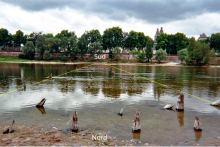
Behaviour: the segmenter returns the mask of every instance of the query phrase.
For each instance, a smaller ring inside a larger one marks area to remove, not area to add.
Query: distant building
[[[203,40],[208,38],[206,34],[204,33],[199,35],[201,36],[197,39],[199,40]]]
[[[158,27],[155,35],[154,38],[154,44],[152,50],[153,48],[153,54],[157,53],[156,52],[156,47],[157,43],[156,40],[157,36],[161,34],[162,33],[164,33],[163,28],[162,26],[160,32]]]

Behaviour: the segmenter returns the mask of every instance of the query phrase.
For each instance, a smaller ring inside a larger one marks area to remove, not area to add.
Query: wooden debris
[[[12,133],[14,132],[13,126],[15,121],[13,119],[11,127],[9,126],[5,126],[3,130],[3,134]]]
[[[36,106],[37,107],[43,107],[44,104],[46,100],[44,97]]]
[[[180,95],[177,102],[176,109],[178,111],[184,111],[184,96],[185,95],[181,94]]]
[[[168,104],[163,107],[166,109],[171,109],[169,110],[173,109],[174,105]]]
[[[73,115],[73,119],[72,126],[70,130],[73,132],[78,132],[79,126],[78,127],[78,122],[77,111],[75,111],[75,113]]]
[[[199,117],[197,115],[195,118],[194,126],[194,130],[197,131],[202,131],[201,127],[201,123],[199,121]]]
[[[133,121],[132,131],[135,132],[140,132],[141,128],[140,123],[140,114],[139,109],[137,109],[136,114]]]
[[[119,113],[117,114],[122,116],[123,114],[123,107]]]
[[[211,102],[211,106],[220,106],[220,100],[217,100],[212,103]]]

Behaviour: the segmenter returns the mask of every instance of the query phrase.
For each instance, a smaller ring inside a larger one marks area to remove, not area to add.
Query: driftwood
[[[184,126],[184,111],[176,111],[177,115],[177,117],[179,124],[181,127]]]
[[[43,106],[41,107],[36,107],[41,113],[42,114],[46,114],[44,107]]]
[[[46,100],[44,97],[36,106],[37,107],[43,107],[44,104]]]
[[[140,123],[140,114],[139,109],[137,109],[136,114],[133,121],[132,131],[135,132],[140,132],[141,128]]]
[[[14,132],[13,126],[15,121],[13,119],[11,127],[9,126],[5,126],[3,130],[3,134],[12,133]]]
[[[123,107],[119,113],[117,114],[122,116],[123,114]]]
[[[176,109],[178,111],[184,111],[184,96],[185,95],[181,94],[180,95],[177,102]]]
[[[209,105],[214,106],[220,106],[220,100],[217,100],[213,102]]]
[[[174,106],[175,105],[168,104],[164,106],[165,109],[169,109],[172,110]]]
[[[72,126],[70,130],[74,132],[78,132],[79,126],[78,127],[78,122],[77,111],[75,111],[75,113],[73,115],[73,119]]]
[[[197,115],[195,118],[194,126],[194,130],[197,131],[202,131],[201,127],[201,123],[199,121],[199,117]]]

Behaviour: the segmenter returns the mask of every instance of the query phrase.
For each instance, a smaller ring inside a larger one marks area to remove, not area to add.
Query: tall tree
[[[156,50],[157,48],[157,50],[162,48],[164,51],[167,47],[168,43],[168,35],[165,33],[161,33],[163,34],[158,35],[156,39],[157,41]]]
[[[5,46],[6,44],[9,40],[9,33],[7,29],[1,28],[0,31],[0,46]]]
[[[188,47],[187,45],[188,51],[188,56],[187,54],[186,60],[187,62],[191,62],[194,58],[194,57],[193,53],[195,48],[198,48],[199,43],[196,41],[194,37],[192,37],[188,39]]]
[[[94,58],[96,54],[98,57],[102,52],[103,51],[103,47],[101,46],[100,42],[93,42],[95,43],[91,43],[88,48],[88,53],[91,55],[88,57],[93,58]]]
[[[101,42],[101,35],[99,31],[100,30],[95,29],[97,30],[93,30],[89,31],[90,43],[99,42]]]
[[[121,45],[124,51],[125,48],[129,48],[129,41],[128,36],[129,38],[129,33],[127,32],[123,32],[122,45]]]
[[[129,39],[129,46],[130,50],[132,50],[136,48],[138,43],[138,33],[132,30],[129,32],[128,41]]]
[[[215,33],[214,35],[214,32],[211,36],[210,41],[210,46],[212,49],[213,47],[215,51],[220,51],[220,33]]]
[[[19,30],[15,32],[17,33],[15,34],[14,35],[14,40],[13,38],[14,42],[14,43],[16,47],[19,46],[20,48],[21,44],[25,44],[26,42],[26,37],[25,37],[23,32],[20,30]]]
[[[40,32],[36,33],[38,32],[34,32],[30,33],[27,37],[27,41],[32,41],[34,45],[35,47],[36,45],[36,41],[38,36],[43,34],[41,33],[43,32]]]
[[[84,60],[84,57],[87,52],[87,42],[86,37],[82,35],[79,39],[78,37],[78,50],[80,55],[83,60]]]
[[[146,47],[146,43],[147,39],[143,32],[138,32],[137,35],[137,40],[138,40],[137,44],[136,48],[137,46],[138,51],[142,50],[144,50],[142,49]]]
[[[41,35],[37,37],[36,44],[36,50],[39,54],[41,59],[43,58],[44,53],[46,49],[45,38],[45,37]]]
[[[145,38],[147,38],[146,47],[146,52],[145,50],[146,55],[145,53],[147,60],[148,58],[148,63],[150,58],[151,59],[153,56],[153,52],[152,48],[154,43],[153,39],[148,36]]]
[[[121,46],[123,37],[122,29],[118,27],[111,27],[113,28],[109,28],[105,30],[102,37],[103,49],[105,50],[110,49],[110,50],[115,47],[117,46]]]

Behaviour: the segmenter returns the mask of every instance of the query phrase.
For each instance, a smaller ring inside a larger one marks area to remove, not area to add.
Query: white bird
[[[210,104],[213,106],[220,106],[220,100],[217,100],[213,102]]]
[[[168,104],[163,107],[166,109],[173,109],[174,105]]]

